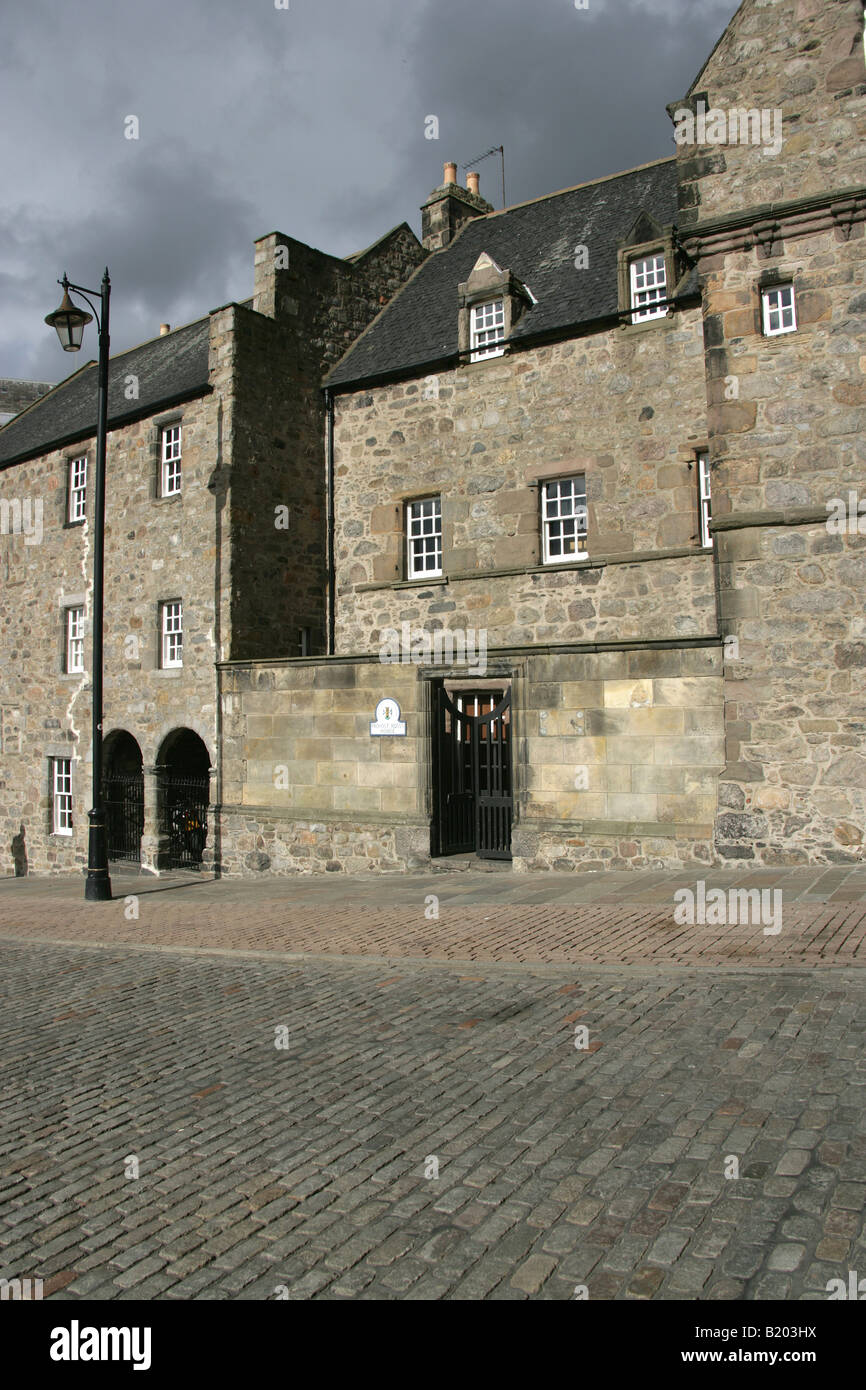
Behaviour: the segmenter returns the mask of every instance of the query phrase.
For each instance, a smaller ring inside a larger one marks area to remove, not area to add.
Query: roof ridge
[[[133,352],[138,351],[152,343],[158,342],[171,337],[186,330],[209,322],[210,315],[206,314],[172,329],[166,334],[159,333],[150,338],[139,342],[130,347],[110,356],[110,361],[115,361]]]
[[[659,158],[641,165],[560,189],[492,212],[471,220],[475,223],[503,216],[516,209],[533,205],[543,201],[628,176],[632,174],[668,163],[676,164],[676,155]]]

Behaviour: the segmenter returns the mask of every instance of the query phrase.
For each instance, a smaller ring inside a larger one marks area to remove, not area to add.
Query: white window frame
[[[560,564],[581,562],[588,559],[587,540],[587,512],[585,475],[571,475],[567,477],[547,480],[542,483],[541,498],[541,508],[543,555],[543,564]],[[551,543],[566,543],[570,536],[575,540],[575,553],[555,554]],[[565,485],[571,484],[571,491],[565,490]],[[567,524],[574,521],[573,527]]]
[[[667,316],[667,294],[666,263],[663,250],[632,259],[629,264],[631,323],[637,323]]]
[[[68,522],[73,523],[83,522],[86,518],[87,470],[87,455],[69,459],[68,500]]]
[[[175,669],[183,667],[183,607],[182,600],[177,599],[163,602],[160,607],[161,651],[161,665],[163,669]]]
[[[428,578],[442,575],[442,535],[441,496],[434,496],[407,502],[406,510],[407,578]],[[432,565],[426,563],[432,558]]]
[[[711,484],[709,454],[708,450],[699,450],[696,455],[698,482],[700,537],[702,548],[713,548],[714,539],[709,528],[711,516]]]
[[[166,497],[178,495],[182,489],[182,428],[180,424],[163,427],[161,433],[161,496]]]
[[[470,318],[470,344],[471,352],[470,361],[475,362],[504,354],[505,316],[505,300],[502,296],[471,305]]]
[[[52,834],[68,836],[73,835],[73,809],[71,767],[71,758],[51,758]]]
[[[768,337],[782,335],[797,330],[796,297],[793,282],[762,289],[762,318],[764,335]]]
[[[85,610],[83,606],[76,606],[65,609],[66,617],[65,670],[67,674],[84,674],[85,670],[84,661],[84,626]]]

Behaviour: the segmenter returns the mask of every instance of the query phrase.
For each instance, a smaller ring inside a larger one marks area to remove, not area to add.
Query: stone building
[[[25,380],[0,378],[0,426],[4,425],[51,389],[52,384]]]
[[[347,261],[331,257],[277,233],[256,242],[253,300],[227,305],[111,359],[106,507],[104,747],[110,854],[154,868],[220,858],[209,806],[218,799],[220,726],[216,663],[221,659],[324,651],[325,526],[321,445],[325,418],[318,382],[424,256],[416,237],[404,224]],[[90,363],[48,392],[0,431],[0,536],[3,603],[0,612],[0,839],[5,873],[79,870],[87,858],[87,809],[91,806],[89,630],[92,574],[90,518],[96,408],[96,368]]]
[[[683,100],[671,104],[675,157],[496,213],[480,201],[476,176],[460,189],[454,164],[422,211],[423,242],[432,253],[328,377],[334,571],[327,661],[224,664],[224,864],[236,871],[395,868],[462,851],[512,859],[515,869],[704,863],[843,863],[862,859],[866,806],[866,653],[863,477],[866,332],[863,238],[866,215],[866,85],[862,0],[745,0]],[[382,710],[399,723],[382,735]],[[833,528],[840,498],[849,520]]]
[[[149,867],[195,858],[229,873],[390,870],[473,853],[527,869],[699,864],[847,863],[862,859],[866,816],[866,513],[863,430],[866,413],[866,73],[862,0],[745,0],[684,97],[670,105],[675,156],[495,212],[452,163],[422,210],[422,246],[404,224],[361,255],[339,262],[279,235],[257,242],[255,297],[115,359],[109,464],[106,713],[117,783],[144,789],[132,839]],[[87,674],[62,670],[81,635],[68,613],[87,609],[87,532],[72,515],[76,463],[93,443],[93,368],[72,377],[0,432],[1,504],[21,524],[3,539],[0,839],[12,864],[61,870],[84,863],[88,727]],[[45,499],[44,533],[36,544],[28,499]],[[183,491],[163,495],[180,442]],[[181,621],[183,667],[171,659]],[[72,835],[61,824],[72,796]]]

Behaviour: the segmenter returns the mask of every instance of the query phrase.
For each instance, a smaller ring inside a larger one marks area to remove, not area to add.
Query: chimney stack
[[[463,189],[457,181],[457,163],[449,160],[444,165],[444,178],[443,185],[434,190],[422,208],[422,243],[429,252],[439,250],[447,246],[464,224],[472,218],[492,212],[494,208],[479,195],[479,175],[474,171],[467,175],[467,188]]]
[[[170,324],[166,323],[162,323],[160,326],[160,336],[164,336],[170,333]]]

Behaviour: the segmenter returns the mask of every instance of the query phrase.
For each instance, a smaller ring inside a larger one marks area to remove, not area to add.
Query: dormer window
[[[487,253],[481,253],[467,281],[458,285],[458,345],[462,358],[473,363],[504,354],[513,329],[522,315],[535,302],[525,287],[511,271],[501,269]]]
[[[661,249],[659,252],[637,258],[630,262],[630,305],[632,309],[632,323],[642,322],[646,320],[665,316],[667,312],[666,298],[667,289],[665,257]]]
[[[641,329],[666,318],[674,311],[677,292],[686,279],[685,267],[675,247],[675,230],[673,226],[661,226],[645,212],[640,212],[629,234],[618,246],[618,301],[621,325],[628,330],[635,328]]]
[[[471,307],[471,361],[477,361],[489,357],[503,355],[504,349],[505,304],[504,298],[499,298]]]

